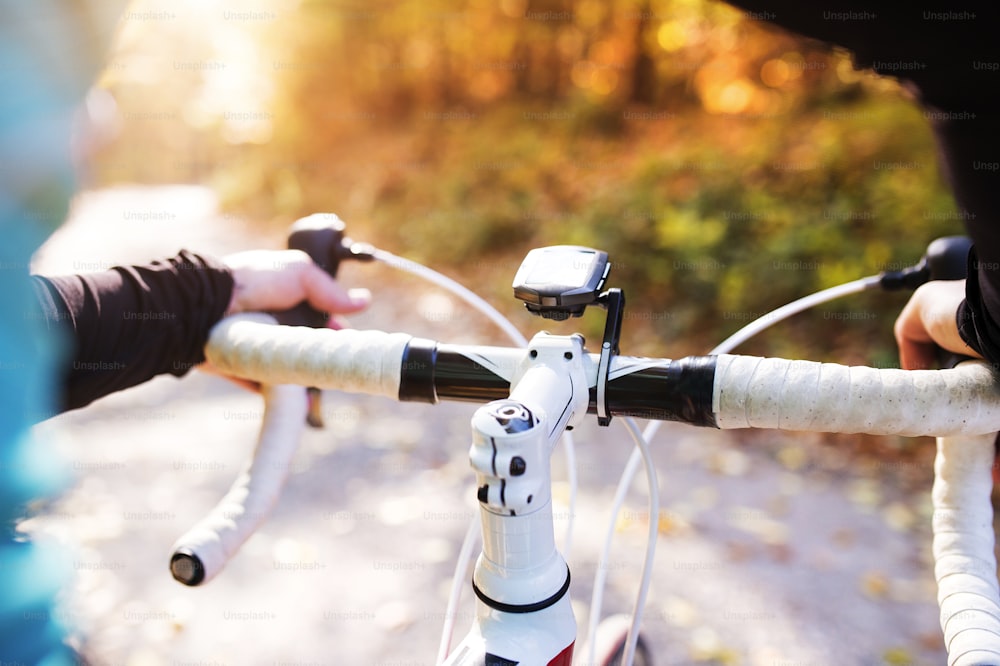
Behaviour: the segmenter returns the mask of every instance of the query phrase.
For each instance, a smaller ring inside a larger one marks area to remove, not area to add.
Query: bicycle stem
[[[582,337],[549,336],[535,336],[514,376],[509,399],[494,401],[478,409],[473,417],[470,462],[476,474],[484,546],[473,573],[473,587],[478,599],[475,624],[448,664],[519,663],[570,664],[577,629],[568,594],[570,575],[566,562],[555,546],[551,491],[550,460],[555,444],[566,428],[578,424],[587,414],[589,394]]]

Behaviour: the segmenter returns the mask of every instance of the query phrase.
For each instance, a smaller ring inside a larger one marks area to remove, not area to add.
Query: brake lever
[[[346,259],[371,260],[370,254],[358,250],[358,246],[345,236],[346,224],[334,213],[317,213],[297,220],[290,228],[287,245],[289,249],[296,249],[305,252],[315,264],[335,278],[341,261]],[[293,326],[305,326],[315,328],[325,328],[331,313],[320,312],[304,301],[291,308],[281,312],[273,313],[279,324]],[[321,391],[314,387],[307,387],[308,407],[306,421],[310,427],[319,429],[324,427],[322,416]]]

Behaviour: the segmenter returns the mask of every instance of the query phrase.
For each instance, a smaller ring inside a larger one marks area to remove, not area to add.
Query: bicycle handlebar
[[[727,429],[748,427],[823,432],[940,436],[934,493],[934,549],[942,623],[951,664],[1000,663],[1000,592],[996,583],[990,496],[994,433],[1000,430],[1000,392],[995,374],[983,363],[967,363],[950,370],[911,371],[730,355],[673,360],[617,356],[611,362],[605,392],[610,413]],[[205,357],[223,372],[269,385],[280,384],[322,388],[428,402],[444,399],[483,402],[506,398],[531,349],[446,345],[400,333],[277,326],[255,315],[239,315],[223,320],[212,330]],[[278,426],[270,427],[267,415],[255,461],[211,515],[180,541],[171,566],[176,579],[191,586],[210,579],[259,524],[279,493],[299,436]],[[591,353],[584,360],[590,398],[588,412],[596,413],[599,356]],[[302,423],[297,406],[289,417],[274,417],[278,423]],[[273,442],[267,432],[285,432]]]
[[[1000,392],[993,374],[983,363],[964,364],[956,369],[913,371],[732,355],[721,355],[674,360],[616,356],[610,367],[607,390],[610,413],[728,429],[749,427],[821,432],[943,436],[1000,431]],[[206,351],[207,359],[226,373],[260,382],[307,385],[413,401],[436,402],[441,399],[486,401],[505,398],[525,350],[512,348],[442,345],[403,334],[349,330],[335,331],[271,326],[245,316],[227,318],[213,329]],[[591,397],[590,412],[595,412],[598,356],[592,353],[586,363]]]
[[[933,493],[933,548],[941,625],[951,665],[1000,664],[1000,589],[997,578],[991,497],[993,483],[991,471],[995,457],[995,435],[986,435],[942,438],[938,440]]]
[[[305,389],[300,386],[274,385],[262,387],[265,407],[259,439],[250,463],[243,469],[227,493],[211,512],[174,544],[170,567],[173,577],[184,584],[195,586],[209,581],[223,569],[225,565],[270,513],[281,492],[304,429],[307,406]]]

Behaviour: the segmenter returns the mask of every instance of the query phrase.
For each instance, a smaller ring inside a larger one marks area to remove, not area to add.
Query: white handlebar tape
[[[267,384],[292,384],[398,398],[403,353],[411,336],[399,333],[391,334],[378,331],[331,330],[302,327],[276,326],[265,323],[270,318],[257,315],[238,315],[221,320],[212,330],[205,352],[208,360],[226,373]]]
[[[280,385],[261,388],[266,403],[258,442],[251,461],[241,473],[228,492],[210,513],[175,543],[170,566],[174,578],[187,585],[199,585],[212,579],[265,519],[278,499],[305,426],[307,406],[306,391],[302,386]]]
[[[935,467],[933,528],[934,532],[933,550],[942,628],[951,666],[1000,665],[1000,591],[997,579],[991,497],[993,486],[992,471],[995,455],[995,434],[985,435],[939,438]]]
[[[719,355],[713,392],[713,408],[719,428],[764,428],[824,432],[943,436],[958,434],[980,434],[1000,430],[1000,392],[995,378],[983,363],[967,363],[950,370],[910,371],[746,356]]]
[[[211,513],[175,543],[170,565],[174,579],[189,585],[198,585],[212,579],[267,516],[279,496],[304,428],[307,405],[305,385],[386,396],[394,399],[398,397],[402,357],[411,336],[378,332],[334,331],[299,327],[275,326],[273,317],[252,313],[226,318],[213,327],[205,352],[207,359],[223,372],[239,377],[261,382],[265,408],[259,439],[251,461]]]

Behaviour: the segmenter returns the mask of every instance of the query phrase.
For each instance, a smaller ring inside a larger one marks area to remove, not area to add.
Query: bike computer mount
[[[524,302],[528,311],[544,318],[560,321],[581,316],[588,306],[598,306],[608,310],[599,363],[596,401],[599,425],[606,426],[612,421],[607,405],[606,392],[611,356],[618,354],[625,299],[622,290],[615,288],[602,292],[611,267],[607,253],[586,247],[561,245],[533,249],[528,253],[517,271],[512,285],[515,297]]]

